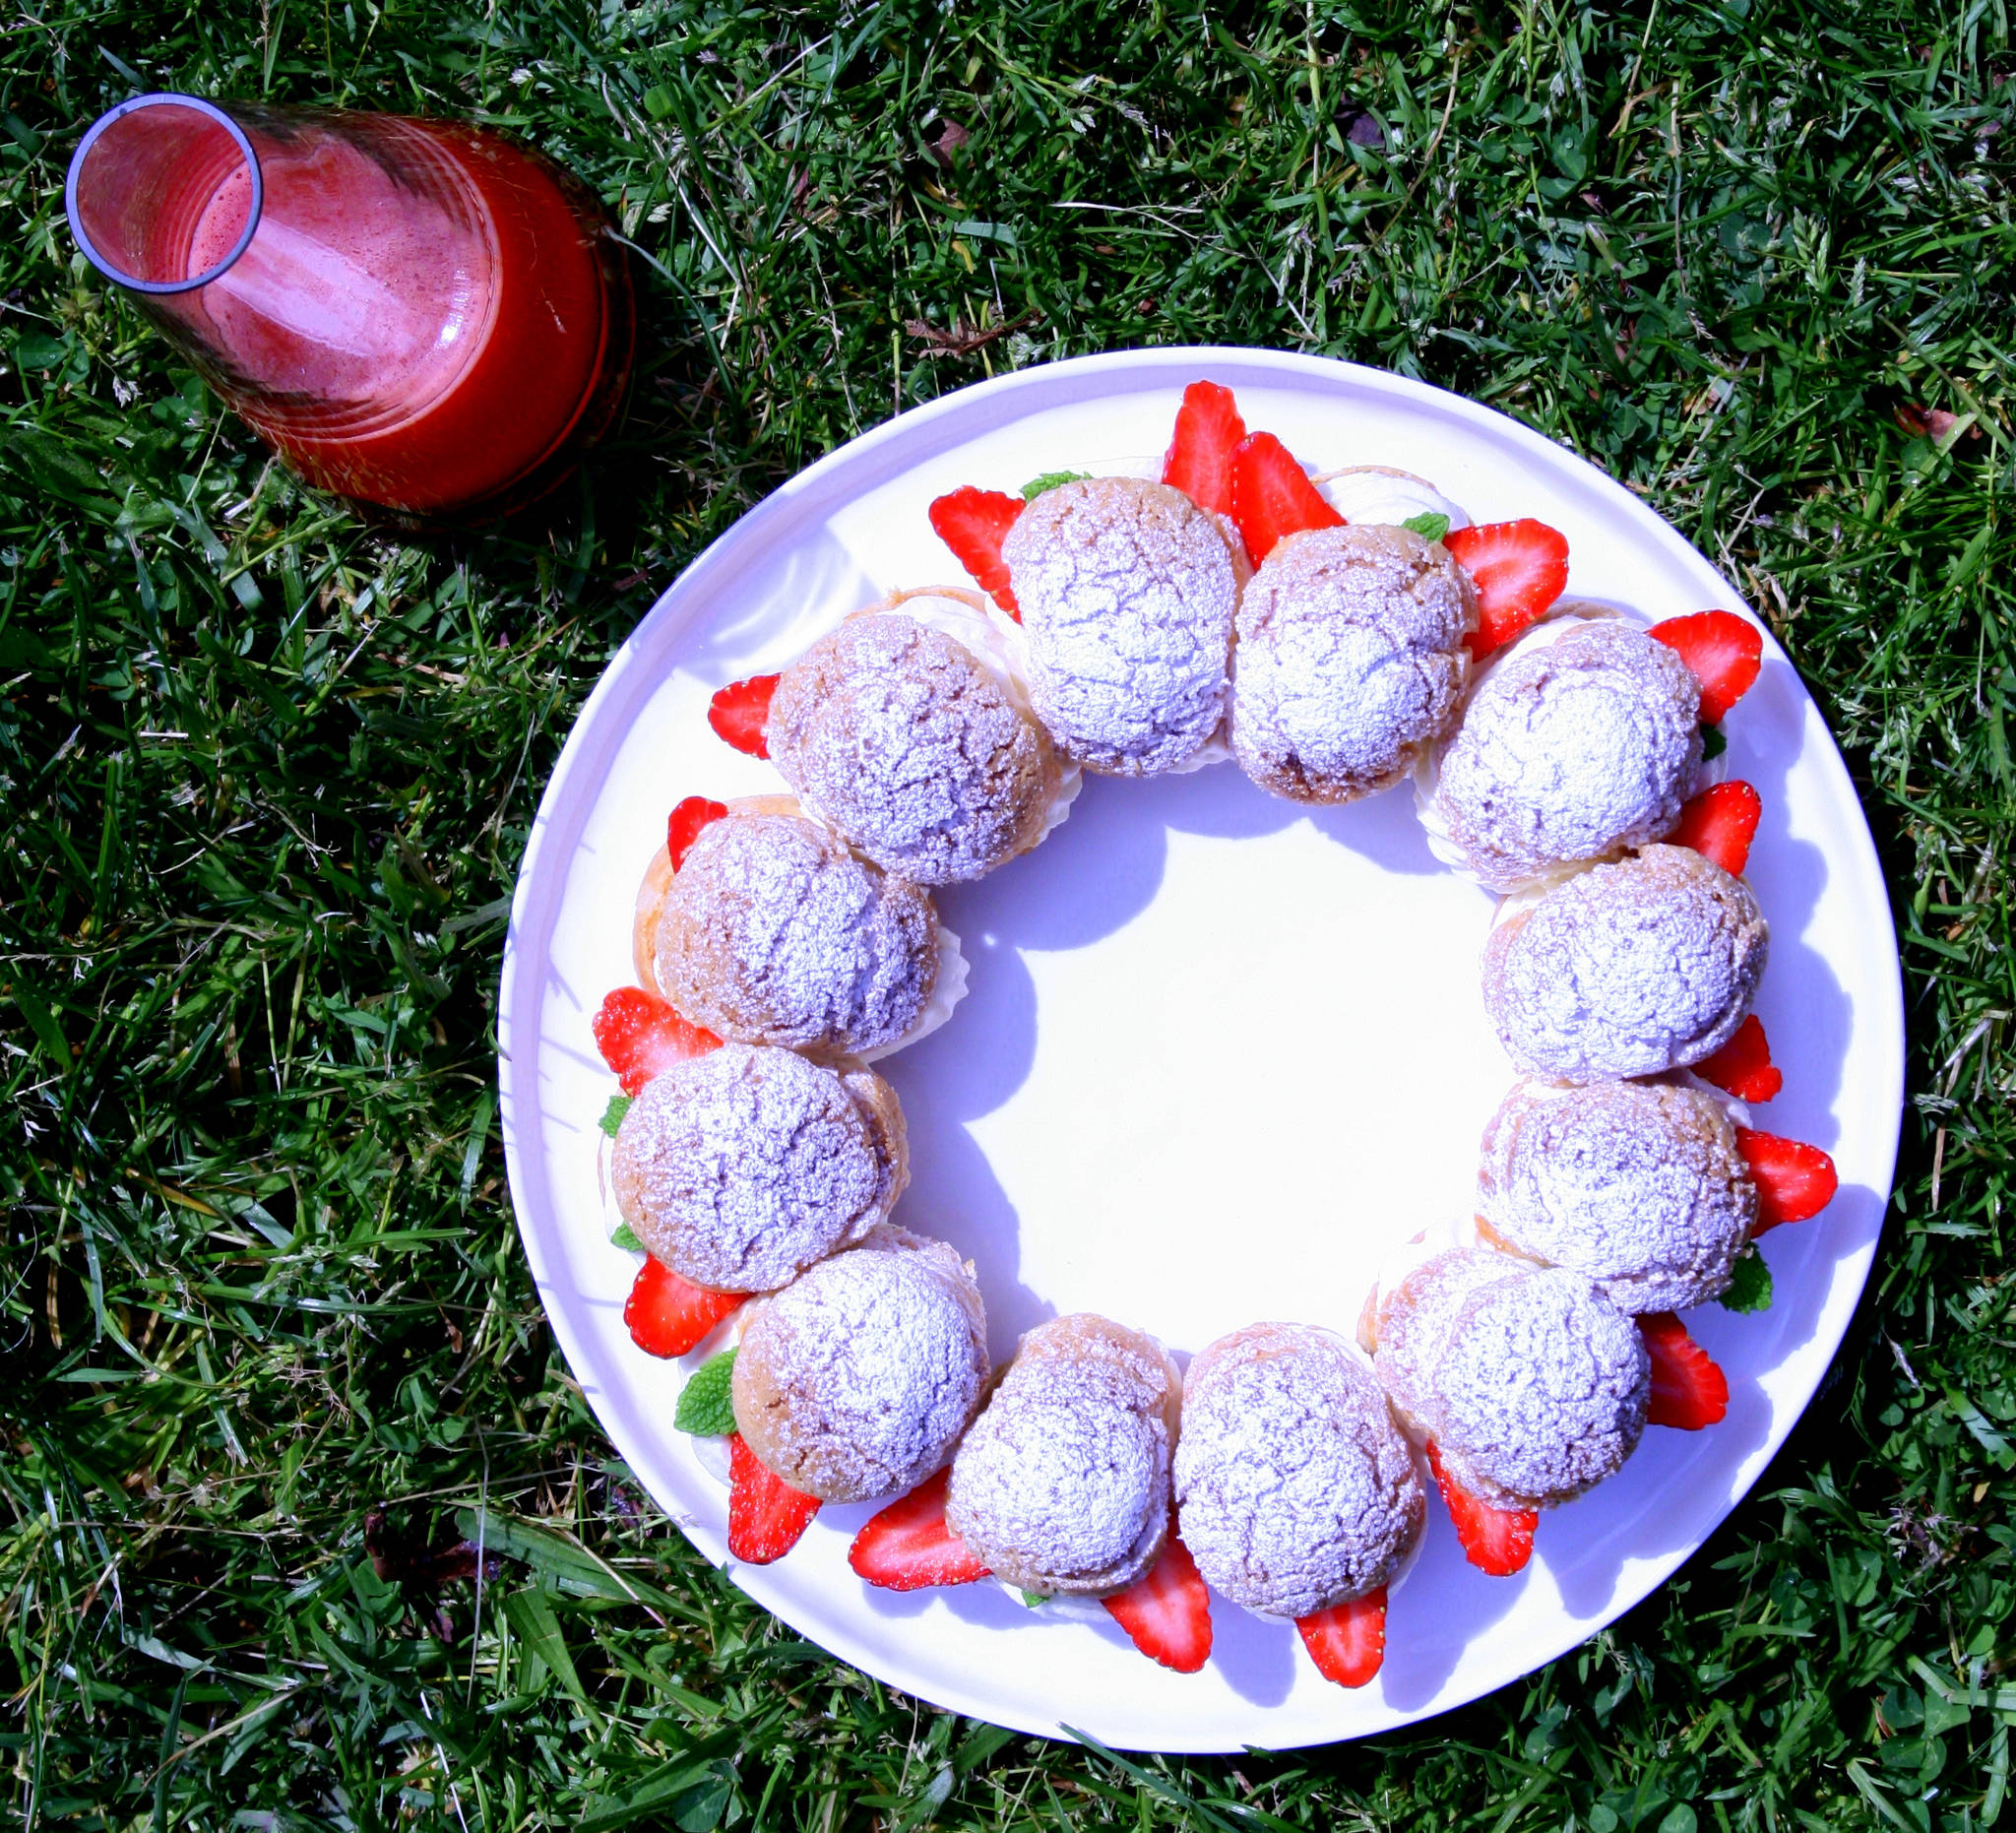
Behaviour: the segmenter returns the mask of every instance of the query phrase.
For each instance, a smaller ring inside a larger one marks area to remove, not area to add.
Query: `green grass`
[[[209,0],[203,7],[46,0],[0,29],[0,1047],[11,1113],[0,1154],[0,1767],[15,1821],[38,1825],[902,1828],[1078,1823],[1116,1827],[1984,1828],[2003,1823],[2016,1697],[2016,1356],[2002,1209],[2012,1178],[2016,612],[2011,600],[2011,45],[2000,5],[1672,0],[1613,22],[1547,0],[1513,11],[1098,0],[829,6]],[[705,542],[797,468],[900,408],[1006,367],[1137,343],[1209,340],[1307,348],[1396,368],[1495,404],[1621,475],[1748,588],[1806,675],[1851,759],[1885,859],[1908,979],[1911,1097],[1891,1231],[1834,1378],[1751,1498],[1669,1587],[1528,1682],[1398,1738],[1297,1755],[1124,1763],[929,1712],[799,1642],[704,1566],[614,1460],[550,1342],[515,1242],[494,1124],[491,1021],[504,902],[555,748],[616,641]],[[467,114],[512,125],[579,169],[646,251],[642,371],[621,432],[540,519],[451,541],[390,539],[293,484],[75,255],[60,213],[63,165],[83,122],[139,87]],[[480,1593],[426,1560],[481,1508],[500,1557]],[[1011,327],[964,355],[930,333]]]

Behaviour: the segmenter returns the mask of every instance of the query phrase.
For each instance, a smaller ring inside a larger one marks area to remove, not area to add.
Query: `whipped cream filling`
[[[1349,523],[1399,526],[1422,514],[1446,516],[1452,529],[1470,526],[1471,519],[1460,506],[1440,492],[1429,480],[1408,472],[1384,466],[1354,466],[1316,474],[1312,479],[1321,494]]]
[[[1624,620],[1649,629],[1649,623],[1635,611],[1591,600],[1562,599],[1537,622],[1472,671],[1462,701],[1464,711],[1493,670],[1516,656],[1529,655],[1550,648],[1571,630],[1592,622]],[[1467,882],[1481,883],[1439,808],[1437,798],[1444,760],[1462,726],[1461,714],[1443,740],[1420,755],[1414,773],[1416,810],[1431,853]],[[1721,754],[1698,764],[1685,796],[1690,797],[1727,778],[1727,746]],[[1534,882],[1544,890],[1588,864],[1604,862],[1593,860],[1555,869]],[[1501,906],[1497,921],[1506,914]]]
[[[1113,1620],[1099,1598],[1083,1593],[1065,1593],[1049,1596],[1033,1605],[1018,1587],[991,1575],[989,1581],[1005,1595],[1028,1610],[1033,1620],[1111,1625]]]
[[[1385,1297],[1418,1269],[1443,1252],[1482,1246],[1473,1212],[1427,1226],[1407,1240],[1392,1246],[1380,1259],[1375,1279],[1362,1306],[1354,1347],[1369,1358],[1368,1344],[1376,1314]],[[1407,1430],[1396,1410],[1396,1421]]]
[[[1658,1079],[1694,1090],[1710,1098],[1720,1106],[1732,1125],[1748,1130],[1755,1128],[1755,1121],[1749,1104],[1698,1075],[1691,1069],[1677,1069]]]
[[[1590,860],[1563,864],[1501,898],[1489,925],[1489,931],[1494,932],[1510,920],[1532,910],[1556,887],[1606,861]]]

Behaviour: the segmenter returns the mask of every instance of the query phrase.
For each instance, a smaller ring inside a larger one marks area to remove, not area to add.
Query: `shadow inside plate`
[[[1854,1015],[1847,992],[1833,968],[1805,936],[1830,880],[1828,861],[1822,848],[1790,832],[1789,783],[1805,747],[1808,701],[1789,664],[1768,663],[1751,696],[1730,717],[1729,776],[1749,781],[1760,794],[1762,811],[1746,873],[1770,925],[1770,952],[1756,1007],[1786,1080],[1778,1099],[1757,1110],[1753,1124],[1831,1150],[1840,1138],[1833,1111],[1852,1039]]]
[[[1509,1577],[1492,1577],[1468,1562],[1439,1499],[1431,1497],[1424,1543],[1418,1563],[1389,1601],[1385,1657],[1379,1679],[1388,1703],[1407,1712],[1424,1707],[1441,1693],[1470,1646],[1488,1639],[1496,1624],[1510,1613],[1532,1581],[1532,1567]],[[1461,1636],[1423,1634],[1424,1603],[1434,1599],[1438,1623],[1461,1623]]]
[[[712,579],[710,593],[694,596],[678,605],[682,615],[658,629],[659,612],[646,619],[635,637],[677,657],[677,665],[717,685],[751,672],[747,658],[769,653],[779,641],[801,625],[807,605],[838,605],[843,615],[878,601],[885,594],[857,564],[850,550],[824,526],[792,539],[758,545],[753,561],[740,561],[732,579]],[[702,633],[697,641],[688,633],[697,627]],[[649,678],[658,679],[661,669],[650,669]],[[743,542],[739,551],[747,555],[751,544]]]

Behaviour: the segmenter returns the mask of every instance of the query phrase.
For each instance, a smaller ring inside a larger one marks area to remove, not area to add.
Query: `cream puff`
[[[641,926],[648,930],[647,978],[683,1015],[726,1040],[782,1045],[829,1058],[879,1053],[910,1039],[926,1019],[940,973],[941,935],[930,897],[921,887],[853,855],[834,833],[778,799],[760,807],[739,803],[702,829]]]
[[[1486,1011],[1516,1068],[1533,1077],[1575,1083],[1657,1074],[1704,1060],[1731,1040],[1750,1009],[1768,953],[1768,927],[1747,885],[1690,849],[1655,844],[1622,860],[1591,867],[1553,886],[1529,904],[1509,905],[1485,943],[1481,985]]]
[[[819,1262],[750,1309],[730,1376],[735,1426],[759,1461],[792,1489],[828,1501],[853,1501],[905,1493],[942,1467],[976,1413],[990,1371],[983,1308],[972,1268],[949,1245],[883,1224],[857,1244]]]
[[[1146,777],[1190,766],[1224,725],[1240,562],[1225,524],[1175,488],[1136,477],[1079,479],[1042,492],[1020,514],[1002,544],[1027,639],[1033,707],[1062,752],[1095,772]]]
[[[1618,617],[1556,617],[1493,662],[1472,692],[1439,762],[1423,809],[1431,831],[1445,836],[1460,866],[1490,890],[1510,891],[1567,865],[1608,858],[1669,834],[1697,785],[1702,759],[1699,681],[1674,650]]]
[[[1442,545],[1396,525],[1352,525],[1293,533],[1279,540],[1245,588],[1237,617],[1229,726],[1232,754],[1250,779],[1273,793],[1309,803],[1344,803],[1385,788],[1405,776],[1453,723],[1470,665],[1464,638],[1478,625],[1478,600],[1471,578]]]
[[[1581,1494],[1619,1469],[1642,1435],[1650,1398],[1650,1359],[1638,1327],[1584,1276],[1561,1268],[1536,1268],[1485,1247],[1436,1253],[1377,1296],[1367,1324],[1374,1368],[1404,1425],[1418,1441],[1435,1445],[1444,1472],[1462,1490],[1497,1509],[1542,1509]]]
[[[649,1253],[682,1278],[709,1290],[740,1293],[775,1290],[831,1252],[859,1239],[887,1216],[910,1177],[905,1126],[894,1091],[870,1070],[838,1071],[777,1046],[730,1044],[671,1065],[647,1085],[620,1121],[613,1154],[612,1182],[618,1210]]]
[[[1233,1602],[1262,1614],[1295,1619],[1371,1593],[1397,1575],[1423,1530],[1426,1496],[1413,1456],[1377,1380],[1345,1340],[1313,1326],[1265,1322],[1245,1327],[1213,1343],[1192,1359],[1185,1377],[1180,1438],[1172,1464],[1179,1531],[1207,1583]]]
[[[1758,1194],[1724,1102],[1699,1087],[1660,1083],[1606,1082],[1563,1090],[1521,1084],[1506,1097],[1485,1129],[1477,1195],[1477,1221],[1481,1237],[1506,1251],[1582,1273],[1627,1314],[1682,1309],[1711,1300],[1728,1288],[1735,1261],[1746,1250],[1758,1214]]]
[[[953,1460],[946,1520],[968,1549],[1004,1582],[1040,1595],[1108,1595],[1125,1589],[1152,1569],[1168,1534],[1171,1461],[1180,1425],[1181,1382],[1173,1363],[1154,1339],[1090,1313],[1052,1319],[1031,1331]]]
[[[783,673],[770,707],[767,740],[771,759],[804,801],[860,854],[914,884],[935,885],[976,879],[1035,846],[1059,818],[1078,778],[1031,708],[1018,630],[958,594],[901,595],[887,605],[850,616]]]

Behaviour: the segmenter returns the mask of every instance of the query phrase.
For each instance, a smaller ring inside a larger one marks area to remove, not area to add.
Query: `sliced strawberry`
[[[1691,1337],[1673,1312],[1643,1313],[1637,1320],[1651,1359],[1651,1391],[1647,1422],[1694,1431],[1721,1422],[1728,1412],[1729,1386],[1723,1370]]]
[[[969,485],[934,500],[927,510],[932,527],[968,572],[1001,608],[1020,619],[1019,609],[1010,583],[1010,572],[1001,555],[1002,543],[1027,504],[1021,497]]]
[[[1689,800],[1682,808],[1677,826],[1666,837],[1668,843],[1696,851],[1734,876],[1743,872],[1762,811],[1761,798],[1752,785],[1738,779],[1714,785]]]
[[[1569,547],[1561,533],[1532,518],[1453,530],[1443,536],[1443,545],[1472,576],[1480,601],[1480,625],[1467,640],[1473,659],[1480,661],[1542,617],[1566,589]]]
[[[988,1576],[988,1568],[969,1550],[947,1523],[945,1510],[950,1474],[949,1466],[903,1498],[882,1509],[860,1529],[849,1551],[849,1564],[868,1584],[897,1591],[963,1584]]]
[[[688,1282],[650,1256],[637,1275],[624,1308],[624,1321],[635,1343],[653,1357],[671,1358],[688,1353],[746,1300],[748,1295],[710,1291]]]
[[[1386,1641],[1387,1590],[1384,1585],[1363,1596],[1296,1619],[1296,1628],[1323,1677],[1351,1689],[1368,1684],[1382,1666]]]
[[[1276,436],[1262,431],[1243,438],[1230,457],[1230,511],[1252,562],[1257,567],[1282,537],[1297,532],[1342,526],[1345,520],[1320,493],[1301,467]]]
[[[768,673],[729,683],[712,697],[708,718],[714,731],[736,750],[760,759],[768,759],[767,727],[771,702],[781,676]]]
[[[1247,435],[1231,390],[1205,380],[1187,386],[1175,421],[1171,443],[1165,457],[1162,481],[1186,493],[1201,508],[1219,514],[1232,514],[1232,464],[1234,452]]]
[[[1747,1016],[1731,1041],[1711,1056],[1692,1066],[1694,1073],[1741,1101],[1754,1104],[1770,1102],[1783,1087],[1783,1075],[1771,1062],[1768,1041],[1760,1021],[1754,1014]]]
[[[1736,1141],[1758,1189],[1759,1207],[1753,1236],[1781,1225],[1801,1222],[1820,1212],[1832,1199],[1838,1187],[1838,1173],[1829,1154],[1812,1145],[1737,1126]]]
[[[1492,1576],[1509,1576],[1521,1570],[1529,1560],[1539,1516],[1536,1511],[1499,1509],[1465,1490],[1444,1474],[1436,1446],[1429,1441],[1426,1451],[1435,1480],[1469,1562]]]
[[[687,1020],[658,994],[636,986],[622,986],[608,993],[592,1022],[592,1034],[604,1061],[617,1074],[624,1093],[635,1097],[657,1076],[676,1062],[704,1054],[721,1046],[722,1039]]]
[[[1189,1674],[1201,1670],[1209,1656],[1213,1638],[1207,1587],[1186,1548],[1172,1531],[1151,1572],[1128,1589],[1101,1602],[1141,1652],[1174,1672]]]
[[[700,832],[713,822],[726,816],[726,804],[699,796],[687,796],[676,805],[668,818],[667,847],[672,869],[676,872]]]
[[[1653,626],[1646,634],[1675,650],[1701,683],[1700,722],[1708,726],[1718,725],[1756,680],[1761,665],[1762,642],[1759,630],[1740,616],[1720,609],[1666,620]]]
[[[729,1436],[730,1480],[728,1546],[732,1556],[748,1564],[769,1564],[785,1555],[795,1545],[821,1506],[819,1499],[791,1488],[760,1462],[738,1431]]]

